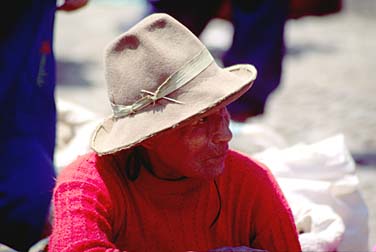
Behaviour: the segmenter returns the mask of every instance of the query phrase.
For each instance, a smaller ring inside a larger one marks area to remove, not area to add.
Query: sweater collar
[[[140,176],[133,182],[135,186],[141,190],[155,193],[164,194],[168,194],[172,195],[177,194],[182,194],[198,190],[201,187],[206,184],[210,183],[210,181],[191,178],[186,178],[179,180],[167,180],[156,177],[144,168],[140,172]]]

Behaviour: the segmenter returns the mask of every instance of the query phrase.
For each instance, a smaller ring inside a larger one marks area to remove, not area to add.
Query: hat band
[[[140,90],[142,97],[131,105],[122,105],[111,103],[114,118],[122,118],[134,114],[147,106],[151,104],[155,104],[156,101],[163,98],[169,101],[182,104],[182,103],[166,96],[173,92],[177,90],[186,84],[208,67],[214,60],[209,51],[204,47],[199,53],[186,63],[174,73],[170,76],[159,86],[155,92],[144,90]]]

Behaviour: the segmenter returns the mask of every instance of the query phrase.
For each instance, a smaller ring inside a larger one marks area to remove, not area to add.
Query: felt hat
[[[250,64],[240,64],[225,68],[218,66],[208,50],[198,38],[183,25],[167,14],[158,13],[147,16],[133,27],[110,42],[105,51],[105,76],[107,84],[109,100],[114,114],[99,124],[92,136],[91,143],[91,148],[100,155],[108,154],[132,147],[147,139],[198,117],[206,112],[219,106],[225,106],[241,96],[250,88],[256,77],[256,69]]]

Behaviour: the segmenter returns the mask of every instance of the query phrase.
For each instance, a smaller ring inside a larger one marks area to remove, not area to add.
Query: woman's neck
[[[162,180],[173,181],[178,181],[186,179],[187,177],[182,174],[181,174],[175,169],[170,167],[159,159],[157,155],[152,155],[154,154],[149,152],[148,155],[151,167],[146,167],[146,171],[147,170],[155,177]]]

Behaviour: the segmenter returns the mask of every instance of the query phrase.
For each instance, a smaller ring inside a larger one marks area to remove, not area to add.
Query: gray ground
[[[338,133],[343,133],[348,147],[357,163],[357,170],[360,180],[361,191],[368,206],[370,214],[370,245],[376,244],[376,199],[372,196],[376,189],[373,181],[376,177],[376,101],[373,95],[376,93],[376,0],[346,0],[344,4],[344,10],[339,14],[320,18],[310,17],[298,20],[292,20],[287,23],[286,39],[288,51],[284,63],[283,81],[279,89],[271,96],[265,116],[254,118],[251,122],[259,123],[273,129],[284,137],[290,145],[302,142],[315,142]],[[59,13],[56,20],[55,51],[58,62],[58,78],[57,97],[82,105],[102,115],[110,114],[110,109],[107,100],[103,74],[102,59],[104,46],[117,35],[125,30],[140,18],[145,10],[145,6],[142,1],[115,1],[111,4],[105,1],[93,0],[90,5],[79,11],[71,13]],[[223,34],[223,45],[226,41],[226,34]]]

